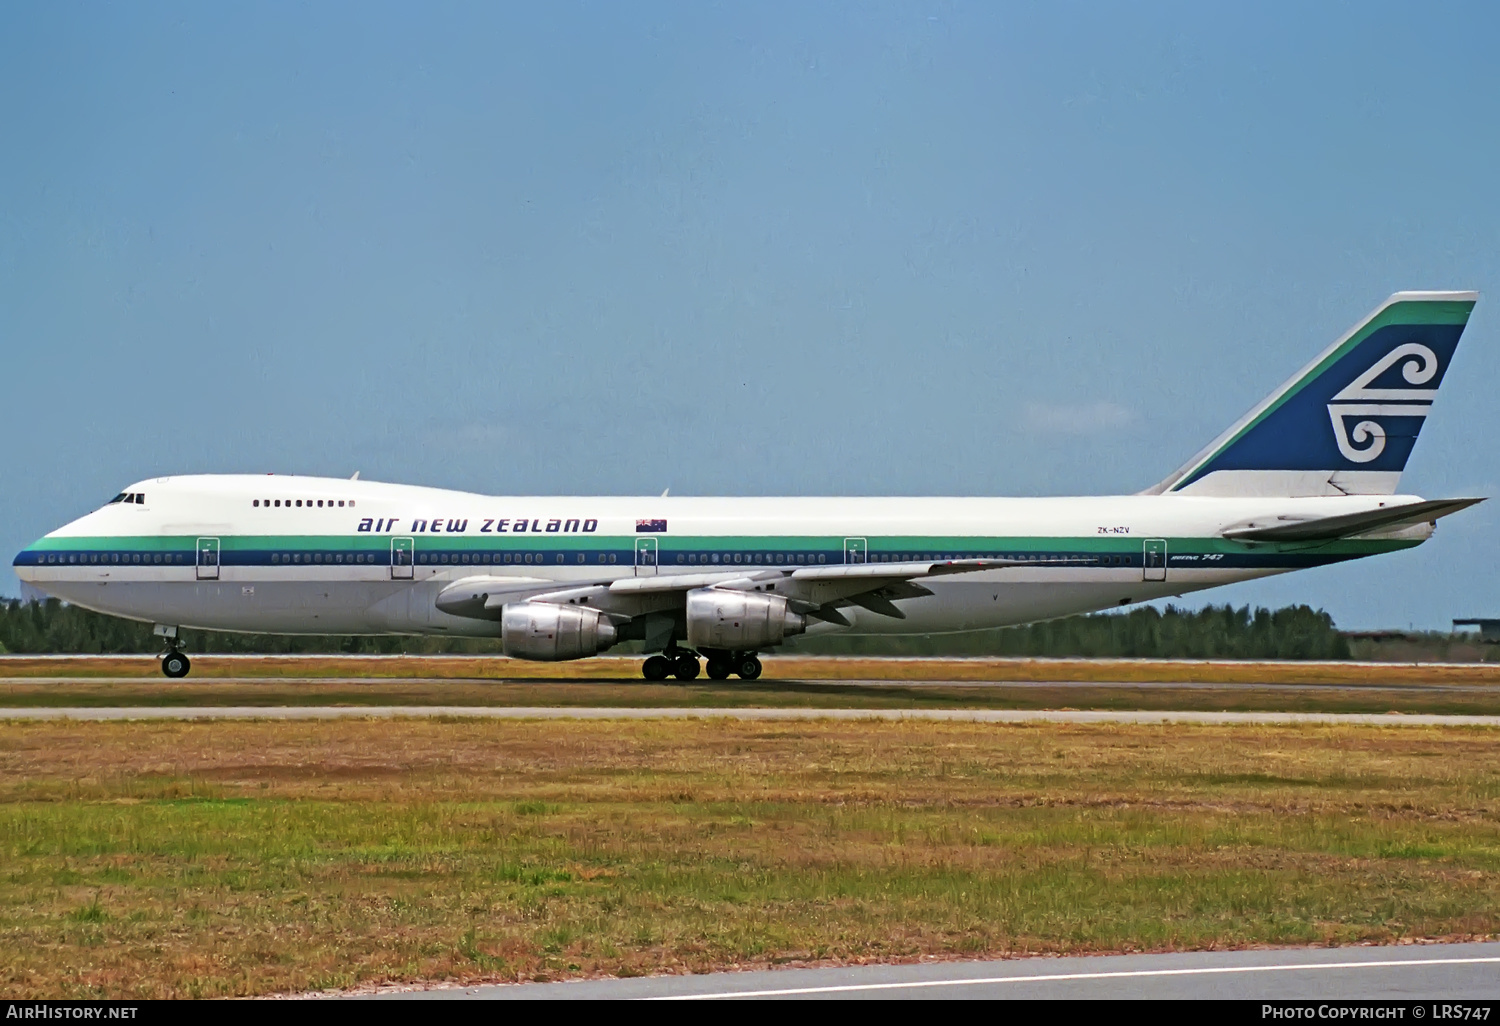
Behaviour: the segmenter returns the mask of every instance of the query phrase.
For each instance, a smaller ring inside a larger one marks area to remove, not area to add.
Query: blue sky
[[[9,554],[141,477],[219,471],[350,475],[502,493],[1057,494],[1131,492],[1155,482],[1395,289],[1472,287],[1485,291],[1402,486],[1429,496],[1500,494],[1499,320],[1499,8],[1492,4],[664,4],[9,4],[0,9],[0,376],[9,385],[0,419],[0,549]],[[1453,615],[1500,615],[1495,540],[1500,503],[1447,520],[1432,542],[1411,553],[1221,590],[1193,600],[1324,606],[1345,626],[1444,626]]]

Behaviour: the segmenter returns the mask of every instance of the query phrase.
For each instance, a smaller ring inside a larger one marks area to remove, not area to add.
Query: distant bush
[[[51,599],[44,602],[0,601],[0,648],[16,654],[156,654],[166,647],[153,633],[152,625],[103,615]],[[244,634],[184,629],[181,636],[183,650],[193,653],[323,654],[327,653],[382,654],[494,653],[499,651],[498,639],[476,639],[399,636],[299,636]]]
[[[789,649],[809,654],[1160,658],[1313,659],[1349,659],[1349,645],[1326,612],[1301,605],[1274,610],[1224,605],[1197,610],[1138,608],[1128,612],[1074,616],[1017,627],[958,634],[939,634],[905,637],[806,636],[795,639]]]

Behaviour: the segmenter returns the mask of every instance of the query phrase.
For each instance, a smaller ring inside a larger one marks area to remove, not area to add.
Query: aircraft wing
[[[1358,513],[1302,520],[1276,518],[1232,528],[1223,532],[1224,537],[1239,541],[1315,541],[1332,540],[1431,521],[1460,511],[1485,500],[1479,498],[1426,501],[1379,508]]]
[[[525,601],[542,593],[557,590],[559,581],[536,578],[477,575],[460,579],[444,587],[437,596],[435,603],[438,608],[450,614],[478,619],[499,619],[501,607],[508,602]]]
[[[931,595],[929,590],[914,582],[922,578],[984,571],[1023,565],[1046,565],[1038,562],[1007,559],[958,559],[944,560],[848,564],[786,568],[748,568],[744,570],[634,578],[613,582],[608,588],[611,598],[627,600],[631,597],[664,596],[705,587],[773,592],[787,597],[795,610],[845,626],[850,622],[836,610],[840,604],[854,604],[902,620],[906,616],[891,600]],[[1070,561],[1056,560],[1059,565]]]
[[[789,568],[760,568],[706,573],[661,575],[617,580],[609,586],[613,594],[650,593],[729,585],[739,581],[752,582],[787,580],[798,582],[855,582],[872,588],[887,580],[907,580],[915,578],[996,569],[1018,565],[1041,565],[1008,559],[958,559],[939,561],[914,561],[894,563],[869,563]]]
[[[573,583],[480,575],[464,578],[444,588],[437,598],[437,606],[450,614],[486,619],[498,619],[505,604],[524,601],[585,605],[621,619],[682,608],[687,592],[702,588],[772,592],[786,597],[798,611],[847,626],[848,620],[836,611],[839,604],[855,604],[895,618],[906,617],[891,600],[931,595],[918,583],[919,579],[1016,567],[1085,564],[1092,560],[1062,559],[1028,561],[996,558],[976,558],[798,567],[747,567],[742,569],[672,574]]]

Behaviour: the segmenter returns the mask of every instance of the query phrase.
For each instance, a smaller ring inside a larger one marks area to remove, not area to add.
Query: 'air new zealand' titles
[[[116,500],[45,536],[14,559],[20,579],[86,608],[155,623],[166,644],[163,672],[182,677],[190,668],[176,641],[180,626],[263,633],[432,634],[498,637],[509,656],[540,660],[586,658],[628,639],[644,644],[646,678],[695,678],[703,657],[710,677],[759,676],[759,654],[802,632],[925,633],[977,630],[1114,607],[1258,577],[1413,547],[1428,539],[1440,518],[1481,500],[1396,495],[1398,483],[1478,296],[1471,292],[1399,292],[1161,483],[1134,496],[1068,498],[505,498],[354,480],[228,475],[165,477],[132,485]],[[526,513],[522,519],[493,517],[500,510]]]

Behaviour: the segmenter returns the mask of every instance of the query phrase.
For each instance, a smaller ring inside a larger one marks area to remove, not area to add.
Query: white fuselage
[[[141,501],[111,503],[51,533],[15,558],[20,579],[62,599],[93,610],[166,625],[261,633],[362,634],[405,633],[494,636],[496,623],[443,613],[434,602],[441,589],[471,575],[583,584],[647,575],[862,562],[989,557],[1017,560],[1020,564],[923,583],[932,594],[896,600],[905,620],[856,607],[846,610],[851,627],[819,627],[863,633],[928,633],[985,629],[1119,606],[1414,545],[1431,534],[1427,524],[1363,540],[1299,545],[1248,544],[1225,539],[1223,531],[1252,520],[1305,519],[1359,512],[1418,499],[1391,495],[1290,498],[1165,495],[1064,498],[870,498],[502,497],[373,482],[278,476],[214,475],[159,478],[130,486]]]

